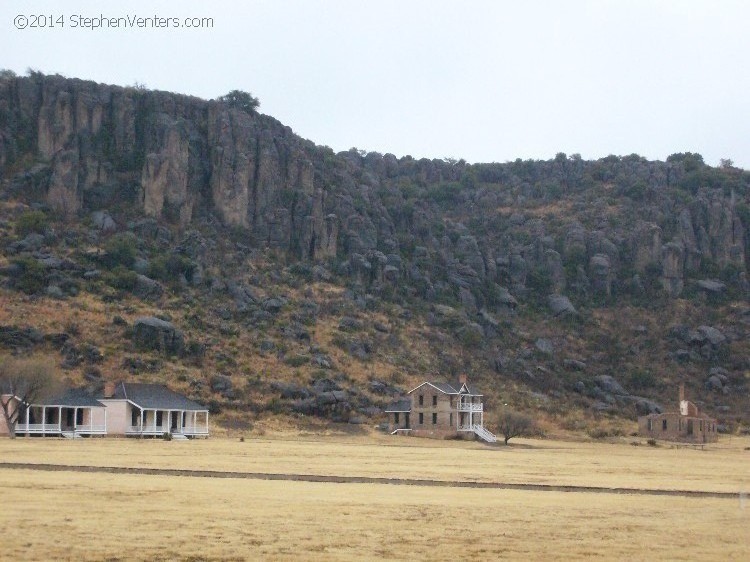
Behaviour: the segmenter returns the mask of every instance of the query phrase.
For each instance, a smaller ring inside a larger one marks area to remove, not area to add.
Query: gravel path
[[[295,474],[171,469],[116,467],[0,462],[0,469],[12,469],[90,473],[133,474],[211,478],[269,480],[353,484],[372,484],[493,489],[590,493],[598,493],[705,498],[737,499],[741,495],[737,492],[727,492],[684,490],[666,490],[639,488],[585,486],[571,485],[529,484],[490,482],[454,481],[351,476]]]

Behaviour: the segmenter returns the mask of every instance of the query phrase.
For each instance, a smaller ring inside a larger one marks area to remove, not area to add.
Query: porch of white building
[[[476,427],[483,427],[483,404],[480,397],[468,396],[460,396],[457,403],[456,429],[459,431],[474,431]]]
[[[28,407],[16,425],[15,430],[16,435],[69,435],[76,436],[105,435],[107,431],[106,420],[106,409],[102,407],[87,406],[33,405]]]
[[[132,404],[130,411],[130,423],[126,430],[126,436],[161,436],[165,434],[176,435],[182,435],[186,437],[208,436],[209,430],[208,417],[210,413],[206,410],[174,410],[141,408]]]

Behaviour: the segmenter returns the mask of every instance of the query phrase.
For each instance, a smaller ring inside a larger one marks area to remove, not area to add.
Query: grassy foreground
[[[602,559],[745,560],[750,556],[750,505],[739,492],[750,488],[748,440],[734,438],[703,450],[638,447],[622,444],[521,441],[515,446],[492,448],[473,443],[441,442],[403,438],[329,438],[238,440],[224,439],[187,442],[116,440],[0,440],[0,458],[5,461],[368,476],[639,487],[644,488],[738,491],[737,500],[631,495],[473,489],[373,484],[344,484],[9,470],[0,468],[0,487],[6,507],[0,514],[4,558],[29,560],[88,559],[150,560],[257,559],[351,560],[356,559],[564,559],[594,557]]]
[[[76,440],[32,439],[0,440],[0,460],[15,462],[108,466],[355,476],[567,485],[732,492],[750,491],[750,439],[746,437],[727,438],[704,448],[631,446],[628,440],[618,443],[595,443],[546,440],[513,440],[510,446],[490,447],[477,442],[445,441],[390,436],[296,435],[287,433],[269,438],[240,440],[224,438],[182,442],[145,439],[94,439]]]

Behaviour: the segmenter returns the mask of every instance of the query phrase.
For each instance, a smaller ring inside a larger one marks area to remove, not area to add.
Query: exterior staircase
[[[83,437],[74,431],[64,431],[60,433],[64,438],[69,439],[80,439]]]
[[[497,440],[496,436],[491,432],[482,426],[478,425],[473,425],[472,428],[473,432],[481,439],[489,443],[495,443]]]

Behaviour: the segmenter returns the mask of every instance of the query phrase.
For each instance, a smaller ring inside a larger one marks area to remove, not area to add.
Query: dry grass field
[[[511,447],[488,447],[475,443],[434,441],[403,438],[300,435],[259,439],[176,442],[103,439],[74,441],[30,439],[0,440],[0,459],[7,462],[202,469],[236,471],[557,484],[737,492],[737,498],[695,498],[633,494],[591,493],[276,481],[0,469],[0,483],[6,508],[0,515],[0,529],[4,547],[2,558],[27,560],[286,559],[323,560],[382,559],[518,559],[747,560],[750,556],[750,505],[739,492],[750,491],[750,440],[734,438],[700,450],[679,448],[524,440]]]

